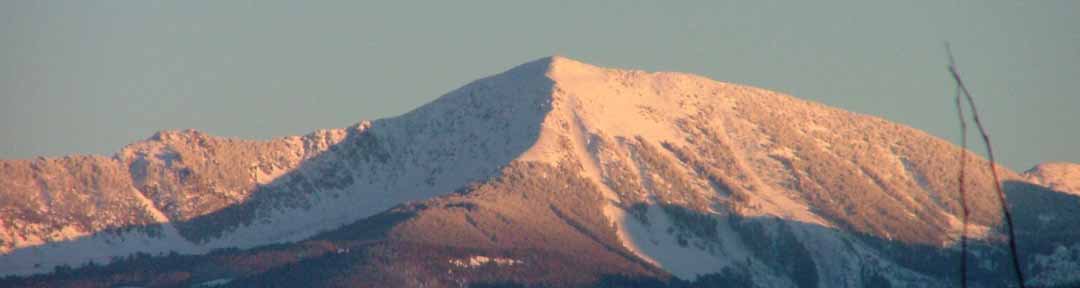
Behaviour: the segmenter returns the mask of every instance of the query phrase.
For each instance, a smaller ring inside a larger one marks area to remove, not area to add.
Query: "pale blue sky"
[[[304,134],[319,128],[344,127],[360,120],[395,116],[471,81],[540,57],[557,54],[602,66],[689,72],[724,81],[757,86],[910,125],[952,140],[959,139],[942,42],[951,41],[960,67],[979,103],[1002,162],[1019,171],[1046,160],[1080,162],[1080,95],[1077,91],[1080,71],[1080,1],[530,1],[388,1],[378,4],[361,1],[251,1],[0,1],[0,159],[87,153],[110,155],[127,143],[145,138],[160,129],[194,128],[218,135],[257,139]]]

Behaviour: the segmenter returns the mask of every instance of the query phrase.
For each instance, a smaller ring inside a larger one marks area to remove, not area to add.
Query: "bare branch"
[[[965,288],[967,284],[966,269],[966,243],[968,207],[966,201],[966,194],[963,181],[964,177],[964,168],[966,164],[966,119],[963,113],[961,94],[965,97],[972,113],[973,119],[981,135],[987,150],[989,166],[997,195],[1007,224],[1008,238],[1011,258],[1014,270],[1019,287],[1026,288],[1025,281],[1017,252],[1013,220],[1005,194],[1001,186],[997,173],[996,164],[989,136],[979,118],[974,99],[961,78],[955,64],[954,57],[947,42],[946,49],[949,59],[948,69],[957,85],[959,92],[956,98],[957,110],[961,121],[962,139],[961,164],[959,177],[960,181],[960,190],[963,214],[962,243],[962,262],[961,266],[962,272],[962,284]]]

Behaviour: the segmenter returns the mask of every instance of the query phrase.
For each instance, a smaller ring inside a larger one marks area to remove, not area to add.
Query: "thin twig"
[[[959,89],[966,98],[970,108],[975,123],[982,137],[987,150],[989,165],[994,184],[1003,213],[1007,223],[1008,239],[1011,258],[1014,270],[1019,287],[1026,288],[1025,281],[1020,264],[1016,247],[1014,227],[1013,221],[1006,197],[1000,184],[991,143],[989,137],[980,120],[973,98],[971,94],[962,80],[957,69],[949,46],[946,44],[947,52],[949,56],[950,62],[948,69],[955,81]],[[962,113],[962,108],[961,111],[962,126],[966,126]],[[963,188],[961,188],[962,197],[961,201],[964,203]],[[964,277],[963,284],[966,285],[966,277]],[[966,220],[966,202],[964,206]],[[960,106],[960,99],[957,99],[958,106]],[[961,170],[962,171],[965,163],[962,163]],[[963,230],[967,228],[965,222]],[[963,267],[966,271],[966,262]],[[962,128],[966,131],[966,127]],[[967,259],[963,259],[965,263]],[[961,257],[966,258],[966,255]]]
[[[969,209],[966,198],[965,181],[965,171],[967,160],[967,127],[963,109],[961,92],[958,86],[955,90],[955,104],[960,125],[961,131],[961,145],[962,149],[959,150],[960,166],[958,176],[958,193],[960,198],[962,222],[961,240],[960,279],[962,288],[968,288],[967,277],[967,259],[968,255],[967,250],[968,220]],[[955,63],[949,44],[947,42],[945,47],[949,58],[949,67],[953,67]]]
[[[963,121],[963,108],[959,88],[957,88],[955,101],[958,114],[961,119],[960,125],[961,127],[961,143],[962,148],[959,152],[960,156],[960,167],[958,177],[958,188],[960,197],[962,221],[960,270],[961,272],[961,288],[967,288],[967,251],[968,219],[969,209],[966,198],[965,182],[965,169],[967,161],[967,144],[966,121]]]

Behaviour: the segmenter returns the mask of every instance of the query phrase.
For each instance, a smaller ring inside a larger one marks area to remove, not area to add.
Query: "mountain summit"
[[[968,153],[969,221],[975,282],[989,286],[1008,282],[1008,260],[1002,245],[1000,210],[984,158],[910,127],[752,87],[719,82],[690,74],[608,69],[557,56],[536,60],[473,82],[403,115],[305,135],[262,141],[219,138],[196,131],[166,131],[127,146],[113,157],[85,156],[0,161],[0,273],[22,275],[46,272],[58,265],[113,264],[11,281],[21,285],[65,286],[92,280],[103,285],[190,285],[221,280],[240,287],[274,285],[440,287],[487,284],[567,286],[676,285],[682,279],[700,284],[773,287],[904,286],[953,287],[961,225],[956,176],[961,153]],[[1073,190],[1063,173],[1017,173],[1000,168],[1017,219],[1023,264],[1034,285],[1062,285],[1080,280],[1080,258],[1078,197],[1057,190]],[[132,258],[132,252],[156,255],[173,251],[182,255]]]

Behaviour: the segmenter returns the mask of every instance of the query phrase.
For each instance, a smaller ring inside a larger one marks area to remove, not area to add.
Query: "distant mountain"
[[[1054,163],[1046,163],[1038,165],[1024,173],[1025,178],[1031,182],[1040,184],[1052,189],[1063,192],[1070,193],[1074,195],[1080,195],[1080,164],[1056,162]]]
[[[0,162],[0,273],[20,275],[55,272],[0,281],[0,285],[89,287],[225,285],[260,287],[282,286],[459,287],[577,286],[708,287],[723,285],[769,287],[956,287],[961,225],[957,177],[960,153],[968,153],[969,229],[973,238],[970,274],[977,285],[998,287],[1013,282],[1003,236],[1001,212],[985,160],[948,142],[909,127],[755,88],[719,82],[693,75],[599,68],[559,56],[537,60],[471,83],[404,115],[306,135],[265,141],[224,139],[189,130],[162,132],[126,147],[113,157],[85,156]],[[1080,200],[1076,164],[1047,164],[1021,175],[999,167],[1016,219],[1022,266],[1032,284],[1043,286],[1080,284]],[[91,260],[95,265],[72,269]]]

